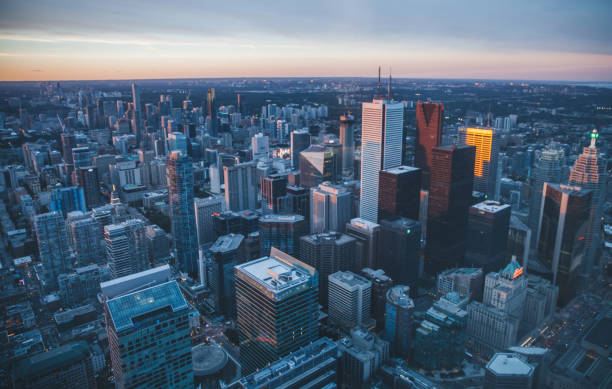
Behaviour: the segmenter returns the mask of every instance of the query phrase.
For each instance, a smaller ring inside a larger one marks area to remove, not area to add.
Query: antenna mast
[[[379,65],[378,70],[378,75],[377,92],[377,97],[380,97],[381,83],[381,68]]]
[[[391,101],[391,84],[392,80],[391,69],[390,67],[389,79],[388,86],[388,100]]]

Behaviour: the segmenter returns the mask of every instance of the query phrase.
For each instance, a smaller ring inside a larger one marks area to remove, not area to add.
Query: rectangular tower
[[[474,170],[474,190],[481,192],[486,194],[488,198],[493,199],[495,195],[496,181],[497,181],[499,145],[499,135],[494,129],[488,128],[474,128],[464,127],[459,129],[459,143],[463,145],[471,145],[476,147],[475,163]]]
[[[429,188],[429,178],[432,159],[432,149],[441,145],[442,139],[442,131],[443,127],[442,123],[444,110],[444,105],[436,103],[425,103],[418,101],[416,110],[417,132],[417,142],[415,154],[415,166],[423,170],[422,181],[422,187],[426,189]]]
[[[420,198],[421,169],[408,166],[399,166],[397,167],[380,171],[379,184],[379,205],[378,220],[397,216],[419,220]]]

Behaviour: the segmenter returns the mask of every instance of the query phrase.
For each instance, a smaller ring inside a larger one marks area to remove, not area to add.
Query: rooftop
[[[410,287],[402,285],[397,285],[390,289],[387,293],[387,300],[394,304],[403,308],[409,309],[415,306],[413,301],[409,295]]]
[[[354,226],[370,231],[376,228],[380,227],[380,225],[376,223],[360,218],[352,218],[350,222],[351,225]]]
[[[497,375],[529,376],[533,374],[534,368],[516,355],[511,353],[496,353],[486,365],[486,369]]]
[[[497,213],[510,208],[510,204],[503,204],[499,202],[491,200],[488,200],[481,202],[474,205],[471,207],[477,210],[488,213]]]
[[[204,376],[216,373],[224,367],[228,360],[227,354],[223,348],[219,346],[201,344],[192,348],[191,355],[192,353],[192,362],[194,374],[197,376]]]
[[[225,235],[218,238],[215,243],[211,246],[210,251],[214,253],[225,253],[231,251],[237,250],[244,239],[244,235],[231,233],[232,234]]]
[[[371,282],[365,278],[354,273],[350,271],[339,271],[328,276],[331,283],[333,279],[336,283],[343,284],[347,286],[352,289],[360,286],[364,288],[371,286]]]
[[[264,215],[260,217],[260,221],[263,222],[280,222],[289,223],[303,221],[305,220],[303,216],[295,214],[293,215],[267,214],[269,215]]]
[[[100,283],[102,294],[107,298],[113,298],[125,293],[136,290],[136,289],[168,281],[172,274],[171,270],[169,265],[164,265],[136,273],[113,279],[112,280]]]
[[[14,372],[17,378],[33,377],[45,375],[57,369],[72,365],[80,362],[88,357],[89,349],[86,342],[81,341],[70,343],[48,351],[37,354],[21,361],[17,365]]]
[[[386,169],[383,171],[386,173],[394,174],[398,175],[404,173],[416,171],[421,170],[421,169],[416,167],[410,166],[406,166],[402,165],[397,167]]]

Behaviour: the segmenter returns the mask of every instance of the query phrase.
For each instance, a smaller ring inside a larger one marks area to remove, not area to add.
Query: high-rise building
[[[427,310],[422,321],[416,331],[414,345],[413,361],[418,365],[428,370],[459,367],[465,358],[466,326],[468,313],[454,304],[444,299],[440,299]]]
[[[72,133],[62,133],[61,136],[62,146],[62,150],[63,158],[65,163],[71,165],[73,164],[72,154],[72,150],[76,145],[76,136]]]
[[[410,297],[410,287],[402,285],[397,285],[387,291],[386,302],[385,333],[385,338],[392,346],[392,351],[397,357],[404,358],[409,357],[412,346],[412,315],[415,306],[413,301]]]
[[[532,230],[515,215],[511,214],[508,234],[508,238],[506,252],[506,260],[508,260],[515,256],[520,264],[526,268],[529,268],[528,261],[531,249],[531,240]]]
[[[264,200],[263,211],[274,213],[279,213],[279,206],[278,199],[286,195],[287,191],[287,174],[272,174],[265,177],[262,177],[260,181],[261,189],[261,193]]]
[[[388,341],[381,339],[376,335],[362,329],[356,328],[350,331],[350,337],[344,337],[338,343],[338,347],[341,352],[340,363],[340,367],[341,376],[339,380],[340,384],[339,388],[345,389],[360,388],[366,388],[379,369],[388,361],[389,357],[390,346]]]
[[[210,136],[215,137],[218,135],[218,129],[217,108],[215,102],[215,88],[210,88],[207,92],[207,122],[208,132]]]
[[[75,169],[75,172],[78,185],[83,188],[86,206],[89,209],[103,205],[100,196],[99,182],[97,168],[94,166],[86,166]]]
[[[264,135],[263,133],[259,133],[254,135],[251,139],[252,149],[252,159],[255,161],[262,158],[269,158],[269,137]]]
[[[424,103],[419,101],[416,108],[417,136],[415,156],[415,166],[422,169],[422,183],[421,188],[429,189],[429,180],[432,161],[432,148],[442,145],[442,133],[443,127],[442,123],[444,110],[444,105],[437,103]]]
[[[370,326],[372,321],[370,317],[371,291],[371,282],[365,278],[350,271],[338,271],[328,276],[329,300],[328,307],[329,321],[333,324],[348,329],[355,327]]]
[[[37,240],[39,259],[43,266],[45,283],[52,288],[57,284],[57,276],[67,270],[71,265],[71,252],[66,225],[61,213],[55,211],[47,213],[39,214],[34,217],[33,229]]]
[[[342,145],[342,164],[343,176],[351,176],[353,172],[354,160],[354,128],[352,127],[354,123],[354,116],[350,114],[340,116],[340,125],[339,127],[340,141]]]
[[[589,228],[589,221],[592,196],[592,191],[573,186],[544,183],[542,194],[542,202],[540,220],[538,252],[538,257],[545,267],[547,274],[545,274],[555,285],[559,286],[559,304],[564,307],[576,294],[579,273],[587,254],[585,241]]]
[[[524,333],[533,329],[540,325],[554,313],[556,309],[559,290],[558,286],[554,285],[548,280],[533,274],[528,274],[528,287],[524,305],[521,326]]]
[[[197,228],[194,207],[194,188],[193,165],[191,157],[183,155],[179,152],[173,151],[168,158],[166,173],[168,188],[171,225],[176,255],[176,263],[181,271],[185,272],[193,276],[197,275],[198,245]]]
[[[371,297],[371,317],[376,320],[376,330],[379,331],[383,329],[385,325],[386,303],[386,298],[388,290],[393,286],[393,280],[381,269],[375,270],[366,267],[362,269],[360,274],[371,282],[372,286]]]
[[[227,209],[232,211],[253,210],[259,208],[257,196],[259,191],[258,187],[256,170],[258,166],[253,162],[235,164],[234,166],[224,166],[225,197]]]
[[[511,206],[494,201],[487,200],[474,205],[469,210],[465,263],[474,267],[482,267],[485,273],[501,268],[505,263],[508,238],[508,234],[511,212]]]
[[[444,295],[451,292],[456,292],[461,295],[468,296],[473,300],[481,301],[484,284],[484,278],[482,268],[452,268],[439,273],[437,281],[437,290],[439,294]]]
[[[210,285],[214,295],[215,309],[217,313],[234,318],[236,314],[235,297],[235,291],[234,268],[237,265],[246,261],[244,245],[244,236],[239,234],[228,234],[217,239],[217,240],[209,250],[213,262],[211,274]]]
[[[101,238],[103,234],[102,228],[96,219],[92,216],[91,212],[85,213],[80,211],[76,211],[68,214],[66,221],[69,235],[76,258],[77,263],[82,266],[94,263],[100,263],[104,262],[104,252],[101,242]]]
[[[290,389],[306,388],[313,389],[328,389],[335,388],[338,380],[338,363],[339,355],[337,343],[328,338],[323,337],[308,345],[269,365],[256,372],[241,378],[238,384],[240,388],[249,389],[285,388]]]
[[[379,183],[380,187],[379,192],[379,202],[378,221],[396,216],[419,220],[420,199],[421,169],[408,166],[399,166],[397,167],[380,171]]]
[[[104,227],[104,234],[106,258],[114,278],[126,276],[130,274],[141,272],[149,268],[148,248],[146,243],[145,226],[143,221],[136,219],[131,219],[124,222],[116,224],[111,224]]]
[[[378,258],[380,267],[388,274],[393,275],[394,282],[407,285],[416,290],[418,278],[422,274],[421,245],[421,227],[418,221],[406,218],[398,217],[388,219],[380,220],[380,237]]]
[[[315,187],[325,181],[335,182],[336,178],[336,167],[337,161],[333,151],[321,145],[312,145],[300,152],[299,162],[300,178],[300,185],[307,188]]]
[[[584,275],[588,276],[594,266],[596,253],[601,247],[602,236],[601,217],[607,191],[607,158],[600,156],[596,147],[596,141],[599,135],[595,129],[591,134],[591,141],[590,146],[583,149],[583,153],[579,156],[570,172],[569,181],[569,185],[574,185],[579,186],[583,189],[592,190],[592,197],[589,218],[588,230],[585,236],[585,242],[586,258],[583,264],[581,271]]]
[[[474,170],[474,179],[473,186],[474,190],[484,193],[491,199],[495,198],[496,185],[498,169],[499,141],[499,136],[498,132],[491,128],[477,128],[463,127],[459,129],[459,143],[463,145],[471,145],[476,147]]]
[[[305,150],[310,146],[311,142],[311,138],[308,130],[297,130],[291,132],[290,138],[291,158],[291,166],[294,171],[300,168],[300,164],[301,152]]]
[[[472,204],[472,191],[475,151],[475,146],[440,146],[432,149],[432,156],[428,210],[428,219],[425,255],[426,259],[426,270],[432,274],[462,262],[465,251],[465,232],[467,227],[469,208]]]
[[[546,149],[542,150],[534,165],[531,182],[531,191],[529,212],[528,225],[532,232],[532,245],[537,247],[539,240],[539,227],[542,202],[542,193],[545,182],[556,184],[560,184],[562,175],[561,171],[564,164],[565,154],[563,149],[557,144],[552,144]]]
[[[235,267],[237,315],[240,345],[240,360],[244,374],[249,374],[315,341],[318,337],[318,277],[316,269],[299,261],[286,253],[273,248],[268,256]]]
[[[157,225],[150,225],[146,227],[145,234],[146,246],[147,246],[149,258],[153,263],[158,262],[167,262],[171,259],[169,238],[167,233]]]
[[[64,215],[66,215],[70,212],[77,211],[85,212],[87,210],[83,188],[76,186],[67,187],[54,189],[51,193],[51,197],[50,210],[60,212]]]
[[[213,226],[213,218],[215,214],[220,214],[224,209],[224,199],[220,197],[210,197],[206,198],[195,198],[194,202],[197,231],[199,245],[201,245],[215,241],[215,234]]]
[[[272,247],[276,247],[290,255],[298,255],[301,237],[307,234],[308,227],[303,216],[297,215],[281,215],[272,214],[262,216],[259,220],[259,228],[260,250],[262,256],[268,255]]]
[[[111,279],[110,269],[106,266],[103,267],[96,264],[75,268],[74,272],[60,274],[58,277],[59,293],[62,303],[65,307],[82,305],[87,299],[94,299],[100,291],[100,283]]]
[[[346,234],[355,238],[357,250],[355,262],[358,264],[358,268],[365,268],[363,267],[375,268],[379,267],[378,255],[380,234],[380,225],[360,218],[353,218],[346,226]]]
[[[145,133],[144,132],[144,127],[142,111],[141,96],[140,90],[139,86],[132,82],[133,111],[133,129],[136,136],[136,141],[139,146],[144,140]]]
[[[108,339],[116,388],[156,387],[193,388],[193,380],[189,318],[189,308],[175,280],[153,286],[141,288],[106,300],[105,304]]]
[[[279,214],[298,214],[304,217],[308,221],[310,217],[310,193],[307,188],[292,186],[294,185],[287,185],[286,190],[286,194],[277,199],[277,206]]]
[[[319,301],[324,307],[328,307],[328,277],[332,274],[339,271],[352,270],[357,271],[354,261],[356,248],[355,239],[347,235],[334,232],[303,236],[300,240],[300,260],[316,269],[319,275]]]
[[[352,196],[350,192],[346,187],[339,185],[334,185],[328,182],[324,182],[315,188],[311,188],[311,204],[310,209],[311,213],[310,222],[310,231],[313,233],[320,233],[330,231],[343,232],[346,224],[351,219],[352,203]]]
[[[378,222],[379,178],[379,171],[399,166],[402,162],[403,144],[403,104],[391,100],[374,99],[372,103],[362,103],[362,129],[361,176],[360,218],[373,222]]]
[[[510,353],[496,353],[489,361],[486,366],[484,382],[484,387],[494,389],[531,389],[535,368],[528,363],[516,354]]]

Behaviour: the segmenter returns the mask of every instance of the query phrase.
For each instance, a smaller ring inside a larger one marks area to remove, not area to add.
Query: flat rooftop
[[[476,204],[471,207],[474,208],[474,209],[488,213],[497,213],[507,209],[510,208],[510,204],[503,204],[499,202],[490,200],[487,200]]]
[[[496,353],[486,365],[487,369],[496,375],[528,376],[533,374],[534,368],[516,355],[509,353]]]
[[[303,216],[295,214],[296,215],[289,215],[271,214],[267,214],[269,215],[264,215],[260,217],[260,221],[265,222],[280,222],[289,223],[303,221],[305,220]]]
[[[225,253],[230,251],[237,250],[244,239],[244,235],[231,233],[231,234],[226,235],[219,237],[210,249],[211,252],[216,253]]]
[[[371,286],[371,282],[364,277],[358,275],[350,271],[339,271],[330,275],[329,276],[329,281],[335,280],[339,284],[343,284],[347,286],[352,289],[357,287],[361,287],[365,288]]]
[[[400,166],[383,170],[386,173],[395,174],[397,175],[410,172],[422,170],[420,168],[409,166],[401,165],[403,166]]]

